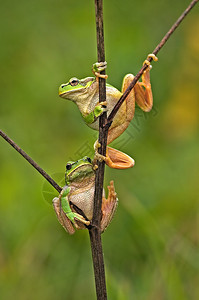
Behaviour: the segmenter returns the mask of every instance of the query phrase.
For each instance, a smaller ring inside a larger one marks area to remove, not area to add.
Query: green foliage
[[[199,85],[199,46],[198,42],[199,30],[199,7],[196,6],[158,55],[160,61],[153,64],[151,75],[154,98],[154,110],[146,115],[137,108],[135,118],[127,130],[114,144],[118,149],[131,155],[137,162],[132,170],[111,170],[106,167],[106,183],[113,178],[120,202],[117,213],[111,225],[103,235],[108,291],[109,299],[147,299],[198,299],[199,295],[198,213],[199,143],[198,137],[199,119]],[[82,78],[91,75],[91,66],[96,60],[96,42],[94,8],[94,1],[48,1],[44,0],[24,1],[11,1],[1,2],[0,18],[1,44],[0,50],[1,78],[0,127],[12,138],[50,174],[59,174],[59,181],[63,180],[66,161],[77,159],[85,155],[92,155],[96,133],[84,125],[78,110],[72,103],[58,97],[58,86],[73,76]],[[0,139],[0,283],[1,299],[33,299],[95,299],[95,294],[92,265],[87,231],[81,231],[72,236],[67,235],[56,219],[55,213],[49,203],[48,185],[38,173],[6,143]],[[108,82],[120,88],[123,76],[128,72],[136,73],[146,57],[155,47],[165,33],[190,1],[104,1],[104,20]],[[57,193],[52,190],[52,199]]]

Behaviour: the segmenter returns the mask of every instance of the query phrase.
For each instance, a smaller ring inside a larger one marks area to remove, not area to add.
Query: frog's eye
[[[66,170],[70,170],[72,166],[72,164],[71,163],[67,163],[66,168]]]
[[[88,157],[87,156],[87,160],[90,164],[92,162],[90,158]]]
[[[70,83],[71,86],[75,86],[79,84],[79,80],[76,78],[72,78],[69,83]]]

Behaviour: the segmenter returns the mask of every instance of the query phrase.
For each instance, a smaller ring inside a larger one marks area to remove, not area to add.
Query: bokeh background
[[[158,55],[159,61],[153,64],[151,75],[154,99],[154,109],[147,115],[137,108],[135,118],[125,133],[115,141],[114,146],[132,156],[136,161],[135,168],[128,170],[115,170],[106,168],[105,186],[114,178],[119,200],[117,213],[111,225],[103,235],[103,242],[108,292],[109,299],[134,299],[139,300],[170,299],[174,300],[199,299],[199,181],[199,6],[197,5],[181,25]],[[68,160],[77,159],[85,155],[93,155],[93,144],[98,134],[85,126],[75,105],[58,97],[58,86],[73,76],[81,77],[92,76],[91,65],[97,60],[94,6],[94,1],[83,1],[11,0],[1,1],[0,18],[0,34],[1,38],[0,55],[0,127],[13,139],[42,167],[60,183],[64,179],[65,165]],[[90,248],[87,230],[78,232],[73,236],[67,235],[56,219],[50,200],[57,194],[43,178],[13,149],[0,137],[0,299],[14,299],[95,299],[95,292]],[[189,1],[156,0],[130,1],[109,1],[104,2],[104,24],[108,82],[120,89],[123,77],[128,72],[137,73],[148,53],[152,52],[159,41],[189,3]]]

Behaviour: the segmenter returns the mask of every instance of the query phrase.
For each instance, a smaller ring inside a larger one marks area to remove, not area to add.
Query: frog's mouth
[[[81,90],[85,89],[85,88],[81,86],[75,87],[74,88],[72,91],[71,88],[68,82],[68,84],[67,84],[62,84],[59,88],[59,96],[64,98],[66,94],[67,95],[72,94]],[[68,86],[68,91],[67,89]]]

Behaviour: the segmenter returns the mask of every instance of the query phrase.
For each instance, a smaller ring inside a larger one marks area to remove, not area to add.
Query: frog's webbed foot
[[[92,69],[92,71],[97,78],[100,78],[98,77],[106,79],[108,78],[108,75],[104,75],[100,73],[100,72],[105,70],[107,67],[107,62],[95,62],[97,63],[93,64]]]
[[[126,154],[116,149],[109,147],[107,147],[105,163],[111,168],[118,169],[124,169],[131,168],[133,167],[135,163],[134,159],[129,156]]]
[[[102,161],[104,160],[107,166],[111,167],[109,168],[120,169],[125,169],[133,167],[135,163],[134,159],[122,152],[113,148],[107,146],[106,155],[107,156],[104,156],[98,153],[98,149],[101,145],[97,140],[94,145],[95,153],[95,155],[93,161],[93,167],[95,171],[98,167],[96,163],[98,161],[96,160]]]
[[[113,217],[118,203],[118,200],[116,192],[115,193],[114,183],[112,180],[110,183],[110,186],[108,186],[108,195],[107,200],[104,196],[102,199],[102,210],[101,229],[102,234],[106,228],[107,228]]]

